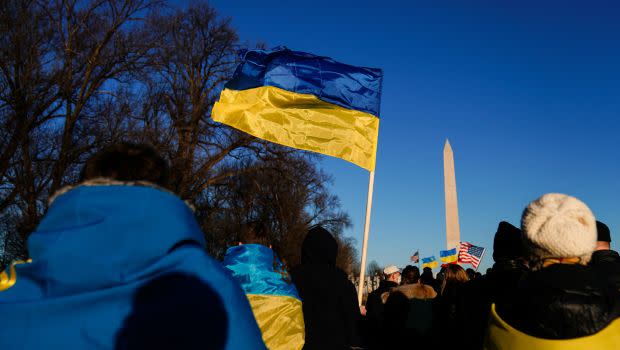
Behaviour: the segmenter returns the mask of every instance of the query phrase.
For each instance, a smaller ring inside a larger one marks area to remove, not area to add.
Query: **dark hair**
[[[249,244],[260,244],[268,247],[271,243],[269,236],[269,231],[267,225],[262,221],[258,220],[249,222],[242,227],[239,237],[239,239],[242,243]]]
[[[420,277],[420,281],[424,284],[433,286],[435,282],[435,280],[433,276],[432,269],[429,267],[424,267],[423,270],[423,272]]]
[[[143,144],[119,143],[105,148],[98,152],[87,160],[81,173],[80,181],[101,177],[121,181],[147,181],[163,187],[169,187],[169,167],[166,161],[150,146]]]
[[[409,284],[413,284],[417,283],[420,277],[420,272],[418,267],[410,265],[408,265],[403,269],[402,274],[402,279],[401,284],[404,285]]]
[[[610,231],[609,227],[605,224],[599,221],[596,221],[597,235],[597,241],[610,243],[611,241]]]
[[[460,266],[456,264],[450,264],[446,267],[444,278],[442,282],[440,290],[442,296],[447,293],[446,290],[452,288],[457,285],[466,282],[470,279],[468,275],[464,269]]]

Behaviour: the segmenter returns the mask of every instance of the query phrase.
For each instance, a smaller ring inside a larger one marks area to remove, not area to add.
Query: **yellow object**
[[[440,260],[444,263],[452,263],[457,261],[458,259],[458,255],[454,254],[456,255],[452,255],[444,257],[440,257]]]
[[[29,263],[33,260],[29,259],[26,261],[15,261],[11,263],[8,269],[8,274],[6,270],[1,272],[0,273],[0,292],[7,290],[13,286],[16,282],[17,278],[15,267],[15,265]]]
[[[609,350],[620,349],[620,318],[615,320],[605,328],[597,333],[592,335],[579,338],[556,340],[537,338],[526,334],[515,329],[502,320],[496,312],[494,303],[491,308],[491,315],[483,348],[486,350],[505,350],[509,349],[538,350],[584,350],[591,349],[595,350],[602,349]]]
[[[301,301],[295,298],[287,296],[267,295],[247,294],[248,299],[252,308],[254,315],[262,334],[262,338],[269,350],[287,350],[302,349],[304,344],[305,334],[304,322]]]
[[[439,262],[435,260],[433,261],[428,263],[422,264],[423,269],[424,268],[427,267],[431,268],[435,268],[439,266]]]
[[[367,113],[346,108],[323,101],[313,95],[292,92],[271,86],[264,86],[245,90],[234,90],[226,89],[221,93],[219,101],[213,107],[212,116],[213,120],[226,124],[259,138],[286,146],[329,155],[346,160],[370,171],[375,169],[379,122],[379,118]]]

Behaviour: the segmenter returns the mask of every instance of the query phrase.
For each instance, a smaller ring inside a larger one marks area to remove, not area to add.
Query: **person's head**
[[[506,221],[503,221],[499,223],[494,239],[493,250],[493,258],[495,262],[521,259],[525,254],[524,253],[522,239],[522,234],[521,230]]]
[[[269,231],[267,225],[262,221],[258,220],[256,221],[252,221],[244,225],[241,230],[239,237],[239,244],[258,244],[272,248],[271,247],[271,240],[269,236]]]
[[[475,279],[475,270],[471,268],[467,268],[465,271],[469,279],[471,280]]]
[[[402,279],[401,284],[405,285],[408,284],[416,284],[420,276],[420,272],[418,267],[410,265],[408,265],[403,269],[402,274]]]
[[[167,163],[152,147],[143,144],[121,143],[106,147],[89,158],[86,162],[82,170],[80,177],[81,182],[92,179],[99,178],[103,178],[120,181],[146,181],[165,188],[169,187],[169,167]]]
[[[596,250],[609,250],[611,249],[610,244],[611,240],[609,227],[605,224],[599,221],[596,221],[597,237],[597,242],[595,251]]]
[[[338,253],[338,244],[335,238],[331,234],[331,233],[321,226],[317,225],[310,228],[302,244],[301,262],[304,264],[326,264],[331,266],[335,266]]]
[[[419,282],[423,284],[431,285],[435,282],[434,281],[432,270],[430,267],[425,267],[424,266],[423,271],[420,277]]]
[[[440,291],[440,294],[443,295],[446,289],[446,288],[450,288],[455,285],[466,282],[470,279],[465,271],[462,267],[457,264],[449,264],[446,268]]]
[[[437,283],[439,283],[443,280],[445,272],[445,270],[448,264],[442,264],[440,270],[436,275],[435,279],[437,280]]]
[[[526,208],[522,216],[521,225],[524,237],[524,246],[528,257],[530,268],[536,270],[554,263],[574,263],[587,264],[596,246],[597,235],[596,222],[594,216],[589,208],[577,198],[562,194],[551,193],[546,194],[530,203]]]
[[[400,284],[401,280],[401,272],[399,268],[394,265],[390,265],[385,267],[383,271],[385,278],[385,280],[393,282]]]

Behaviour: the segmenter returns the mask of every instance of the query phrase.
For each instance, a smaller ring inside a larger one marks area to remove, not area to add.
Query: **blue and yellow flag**
[[[379,121],[379,114],[383,72],[379,69],[357,67],[337,62],[329,58],[282,48],[271,50],[260,50],[244,51],[242,60],[233,77],[226,85],[212,111],[213,120],[223,123],[264,140],[299,149],[316,152],[344,159],[370,171],[375,168]]]
[[[305,328],[301,300],[296,289],[283,265],[270,248],[256,244],[245,244],[232,247],[228,249],[222,263],[231,273],[244,290],[252,308],[256,320],[262,333],[263,339],[268,349],[273,350],[301,350],[305,340]]]
[[[440,251],[440,260],[444,263],[456,263],[458,259],[458,254],[456,248],[452,248],[454,249]]]
[[[425,267],[435,268],[438,267],[439,263],[438,262],[434,256],[430,256],[432,257],[422,258],[421,260],[423,269]]]

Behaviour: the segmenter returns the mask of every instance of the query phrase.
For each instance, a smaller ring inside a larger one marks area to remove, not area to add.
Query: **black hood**
[[[335,238],[327,230],[320,226],[315,226],[309,230],[302,244],[302,253],[301,260],[302,264],[326,264],[331,266],[335,266],[338,252],[338,244]]]
[[[499,223],[497,231],[495,235],[493,249],[493,258],[495,262],[498,262],[506,260],[514,260],[523,257],[525,254],[522,241],[522,231],[508,222],[503,221]]]

